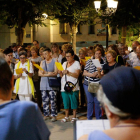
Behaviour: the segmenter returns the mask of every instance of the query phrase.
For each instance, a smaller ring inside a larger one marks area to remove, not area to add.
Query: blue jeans
[[[98,102],[97,98],[94,93],[92,93],[88,92],[88,86],[84,84],[83,85],[87,99],[87,118],[88,120],[92,120],[93,116],[94,105],[95,103],[95,115],[96,119],[100,119],[102,115],[102,113],[99,101]]]

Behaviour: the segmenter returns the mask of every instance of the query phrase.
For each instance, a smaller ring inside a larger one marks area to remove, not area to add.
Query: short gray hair
[[[117,44],[118,49],[119,48],[123,46],[125,47],[125,44],[121,43]]]
[[[99,89],[97,93],[97,98],[100,103],[104,105],[105,104],[106,104],[110,111],[115,114],[121,118],[123,118],[131,116],[131,114],[127,113],[124,112],[119,109],[118,108],[113,106],[112,104],[106,96],[101,85],[100,85]]]

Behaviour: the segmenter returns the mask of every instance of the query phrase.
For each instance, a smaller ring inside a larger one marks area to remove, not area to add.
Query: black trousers
[[[36,81],[38,82],[34,82],[35,90],[36,88],[36,94],[35,92],[37,99],[37,103],[41,111],[42,112],[43,112],[42,103],[42,97],[40,89],[40,80]]]
[[[83,104],[86,103],[85,96],[85,94],[82,81],[82,75],[80,74],[78,79],[79,79],[80,93],[81,98],[80,99],[81,106],[85,105]]]

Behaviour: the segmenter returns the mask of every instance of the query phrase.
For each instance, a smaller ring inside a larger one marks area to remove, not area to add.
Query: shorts
[[[65,92],[66,91],[62,92],[61,93],[64,105],[64,109],[70,109],[70,105],[71,105],[71,109],[77,109],[78,107],[78,101],[79,95],[79,91]]]

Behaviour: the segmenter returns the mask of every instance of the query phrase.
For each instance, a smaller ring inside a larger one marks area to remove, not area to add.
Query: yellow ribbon
[[[28,76],[28,79],[31,87],[31,91],[34,98],[34,85],[31,77]],[[16,81],[16,95],[18,93],[19,87],[20,79],[19,77]],[[28,71],[30,71],[30,64],[28,59],[27,62]],[[18,69],[21,63],[20,60],[17,65],[17,69]]]
[[[118,57],[121,55],[117,55],[116,60],[117,64],[118,62]]]

